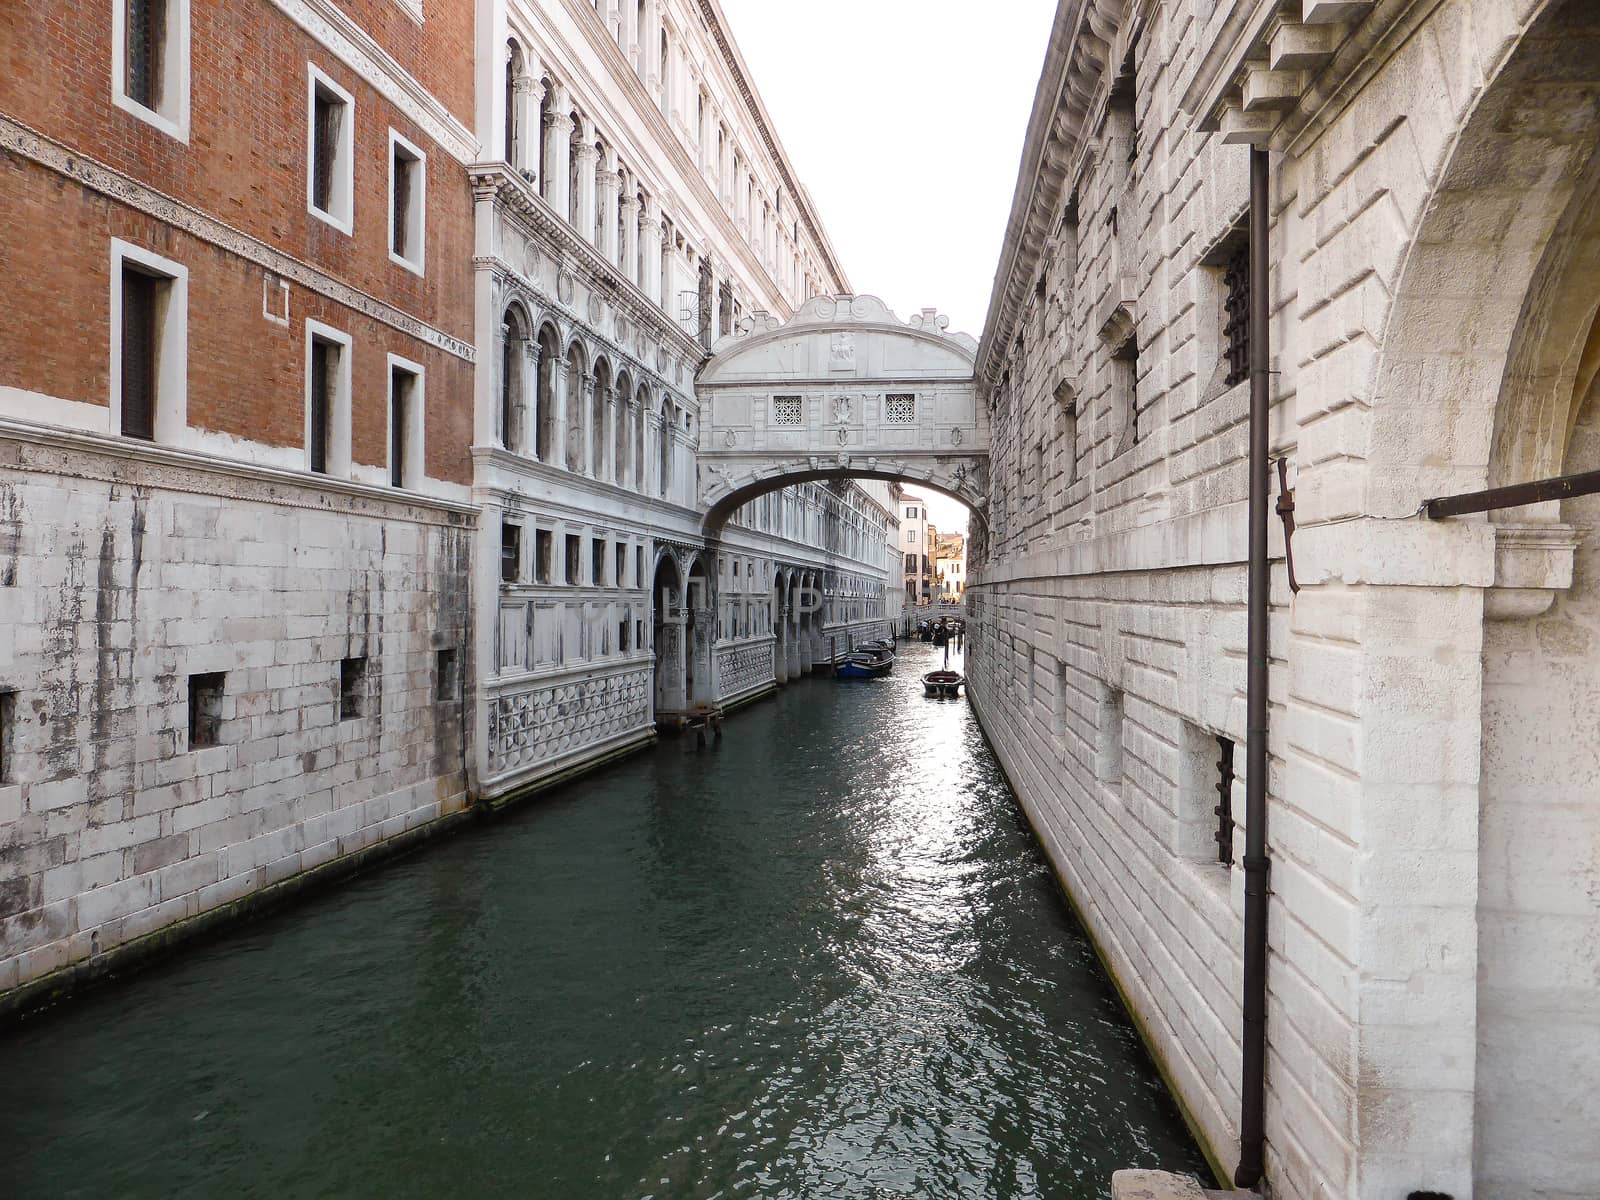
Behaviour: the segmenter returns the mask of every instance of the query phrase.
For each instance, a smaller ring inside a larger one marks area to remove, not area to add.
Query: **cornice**
[[[396,513],[416,522],[460,526],[477,518],[475,506],[418,493],[360,483],[356,481],[245,462],[141,440],[69,430],[0,417],[0,442],[8,441],[18,449],[12,456],[0,451],[0,467],[46,467],[27,452],[29,447],[58,454],[71,453],[96,460],[94,467],[77,460],[71,470],[76,477],[114,483],[152,486],[168,491],[224,497],[332,513]]]
[[[1053,221],[1062,206],[1070,166],[1083,149],[1091,115],[1108,84],[1108,67],[1114,64],[1125,13],[1125,0],[1060,0],[1031,114],[1001,255],[991,295],[975,371],[980,387],[993,385],[1002,358],[1020,320]]]
[[[333,278],[320,269],[276,249],[185,202],[168,195],[60,143],[0,113],[0,152],[9,152],[77,182],[83,186],[271,272],[467,362],[475,361],[474,348],[468,343],[422,321],[376,297]]]

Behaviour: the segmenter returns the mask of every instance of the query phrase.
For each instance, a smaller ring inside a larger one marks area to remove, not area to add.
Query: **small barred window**
[[[773,402],[773,424],[780,426],[800,426],[802,422],[802,396],[775,396]]]
[[[1224,382],[1230,387],[1246,379],[1249,371],[1249,253],[1248,242],[1241,239],[1239,246],[1228,258],[1224,268],[1224,286],[1226,290],[1224,335],[1226,344],[1227,373]]]
[[[885,407],[885,423],[896,425],[913,425],[916,418],[916,403],[914,394],[891,394],[886,396]]]

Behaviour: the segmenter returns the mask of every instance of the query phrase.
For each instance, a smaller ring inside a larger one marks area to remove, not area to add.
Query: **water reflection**
[[[1120,1165],[1200,1170],[1202,1164],[1058,896],[965,704],[924,700],[917,677],[936,660],[917,644],[888,679],[850,683],[808,679],[730,720],[720,750],[674,740],[511,817],[438,846],[0,1040],[0,1077],[28,1084],[0,1090],[17,1196],[299,1195],[633,1197],[1097,1197]]]

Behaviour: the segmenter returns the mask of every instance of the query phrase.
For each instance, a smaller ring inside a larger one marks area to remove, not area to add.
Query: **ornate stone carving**
[[[834,371],[849,370],[853,371],[856,365],[855,344],[855,334],[848,331],[843,331],[832,334],[831,343],[829,369]]]
[[[573,276],[564,265],[558,272],[557,281],[557,298],[563,305],[570,306],[572,302],[575,290],[575,281]]]
[[[718,666],[723,698],[737,695],[775,679],[773,648],[770,644],[724,649],[719,654]]]
[[[639,670],[623,674],[534,688],[498,696],[490,703],[488,744],[490,771],[495,774],[537,765],[580,748],[646,727],[649,719],[649,671]]]

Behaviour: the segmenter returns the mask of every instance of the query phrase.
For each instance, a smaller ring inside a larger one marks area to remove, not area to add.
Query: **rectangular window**
[[[536,578],[538,583],[547,584],[552,583],[553,555],[553,535],[550,530],[536,530]]]
[[[458,651],[454,648],[436,650],[435,685],[435,700],[441,702],[451,701],[457,698],[458,676]]]
[[[123,436],[143,440],[178,441],[186,421],[187,341],[186,310],[187,268],[120,239],[111,239],[111,317],[110,426]]]
[[[336,343],[313,337],[311,348],[311,363],[309,432],[308,451],[310,471],[327,474],[333,402],[338,367],[339,349]]]
[[[414,145],[391,128],[390,133],[390,255],[394,261],[419,274],[423,273],[425,260],[426,169],[425,155]]]
[[[619,543],[615,548],[615,568],[614,585],[618,587],[626,587],[626,577],[627,547]]]
[[[121,432],[123,436],[153,441],[156,395],[157,325],[157,279],[124,263],[122,270],[121,407]]]
[[[1226,368],[1224,383],[1230,387],[1245,380],[1249,370],[1249,247],[1247,238],[1240,238],[1227,258],[1223,269],[1224,301],[1224,333]]]
[[[181,141],[188,141],[189,107],[189,0],[113,0],[112,58],[113,76],[112,98],[116,106]]]
[[[0,785],[15,783],[15,733],[16,693],[12,691],[0,691]]]
[[[643,546],[635,547],[635,565],[634,588],[642,588],[646,585],[645,574],[645,562]]]
[[[340,685],[338,709],[338,720],[343,721],[362,717],[365,705],[367,660],[364,656],[342,659],[340,667]]]
[[[579,536],[570,534],[566,536],[565,549],[565,570],[564,579],[567,584],[574,585],[580,582],[581,562],[581,540]]]
[[[353,220],[354,107],[353,96],[312,65],[309,69],[308,122],[307,204],[311,213],[347,234],[351,233]]]
[[[596,586],[603,586],[605,581],[606,544],[604,538],[593,538],[591,545],[591,560],[592,584]]]
[[[521,575],[521,550],[522,526],[509,522],[502,522],[501,582],[510,583],[518,582]]]
[[[1230,866],[1234,863],[1232,794],[1234,781],[1234,744],[1230,738],[1218,737],[1216,742],[1218,754],[1216,790],[1217,802],[1212,814],[1217,818],[1214,838],[1216,843],[1217,861],[1221,864]]]
[[[425,476],[422,458],[423,432],[423,379],[420,365],[389,355],[389,470],[391,486],[412,489],[420,485]]]
[[[189,676],[188,691],[189,750],[218,745],[221,721],[225,673],[217,672]]]

